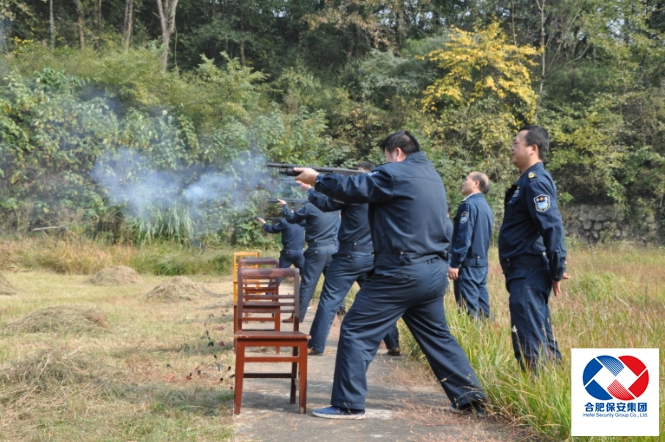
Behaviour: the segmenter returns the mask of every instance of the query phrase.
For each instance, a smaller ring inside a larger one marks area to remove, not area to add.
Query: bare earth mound
[[[133,268],[125,266],[111,266],[103,269],[98,272],[91,278],[86,281],[87,283],[100,286],[114,286],[140,283],[141,279],[138,273]]]
[[[80,334],[93,332],[103,330],[109,328],[105,313],[92,309],[88,309],[78,306],[72,305],[70,306],[63,306],[49,307],[35,311],[16,321],[6,325],[5,331],[17,333],[29,333],[50,332]]]
[[[4,276],[0,275],[0,295],[10,296],[18,293],[18,290],[11,285],[4,277]]]
[[[147,301],[158,301],[164,303],[171,303],[183,300],[191,300],[202,295],[211,293],[200,283],[196,283],[184,276],[178,276],[157,286],[140,299]]]

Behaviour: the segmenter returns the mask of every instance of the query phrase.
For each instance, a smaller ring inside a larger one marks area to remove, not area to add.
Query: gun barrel
[[[308,200],[307,199],[287,198],[267,198],[268,203],[277,203],[279,199],[280,199],[290,204],[297,204],[302,205],[308,202]]]
[[[329,174],[336,173],[348,176],[361,174],[364,172],[354,169],[339,168],[331,167],[309,166],[305,166],[293,164],[283,163],[274,163],[270,162],[265,165],[271,168],[277,168],[279,173],[284,175],[291,176],[297,176],[300,174],[293,169],[296,167],[306,167],[311,168],[322,174]]]
[[[274,224],[278,223],[281,219],[280,217],[270,216],[263,216],[259,218],[261,218]]]

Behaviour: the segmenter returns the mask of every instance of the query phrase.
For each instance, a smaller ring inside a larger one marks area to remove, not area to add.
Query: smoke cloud
[[[92,177],[106,192],[111,203],[125,208],[125,214],[142,221],[153,222],[158,212],[179,208],[188,214],[193,224],[192,235],[202,235],[216,231],[234,216],[256,208],[262,197],[269,196],[283,196],[293,192],[294,187],[282,180],[276,180],[265,167],[265,157],[252,152],[243,152],[223,170],[210,170],[202,171],[194,167],[165,171],[157,170],[148,158],[128,149],[121,149],[116,152],[108,153],[100,157],[93,170]]]

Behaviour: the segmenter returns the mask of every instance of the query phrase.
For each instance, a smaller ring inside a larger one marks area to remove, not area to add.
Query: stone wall
[[[659,226],[653,216],[631,222],[630,216],[623,210],[608,206],[576,205],[571,205],[561,208],[565,228],[567,236],[575,237],[588,244],[594,244],[598,242],[629,240],[644,243],[655,241],[659,238]]]

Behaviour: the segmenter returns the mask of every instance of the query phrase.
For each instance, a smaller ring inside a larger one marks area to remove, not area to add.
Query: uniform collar
[[[415,152],[407,156],[407,158],[403,161],[416,160],[414,161],[420,160],[426,158],[426,155],[424,151],[417,151],[419,152]]]
[[[513,186],[517,185],[522,182],[527,180],[529,173],[534,172],[541,170],[544,170],[544,166],[542,161],[539,161],[530,167],[521,174],[517,181],[514,182]]]
[[[522,178],[528,175],[529,172],[534,172],[541,169],[544,169],[544,165],[542,161],[539,161],[530,167],[522,174],[520,178]]]
[[[477,193],[473,193],[465,197],[462,201],[464,202],[468,200],[468,199],[477,195],[483,195],[482,192],[475,192]]]

